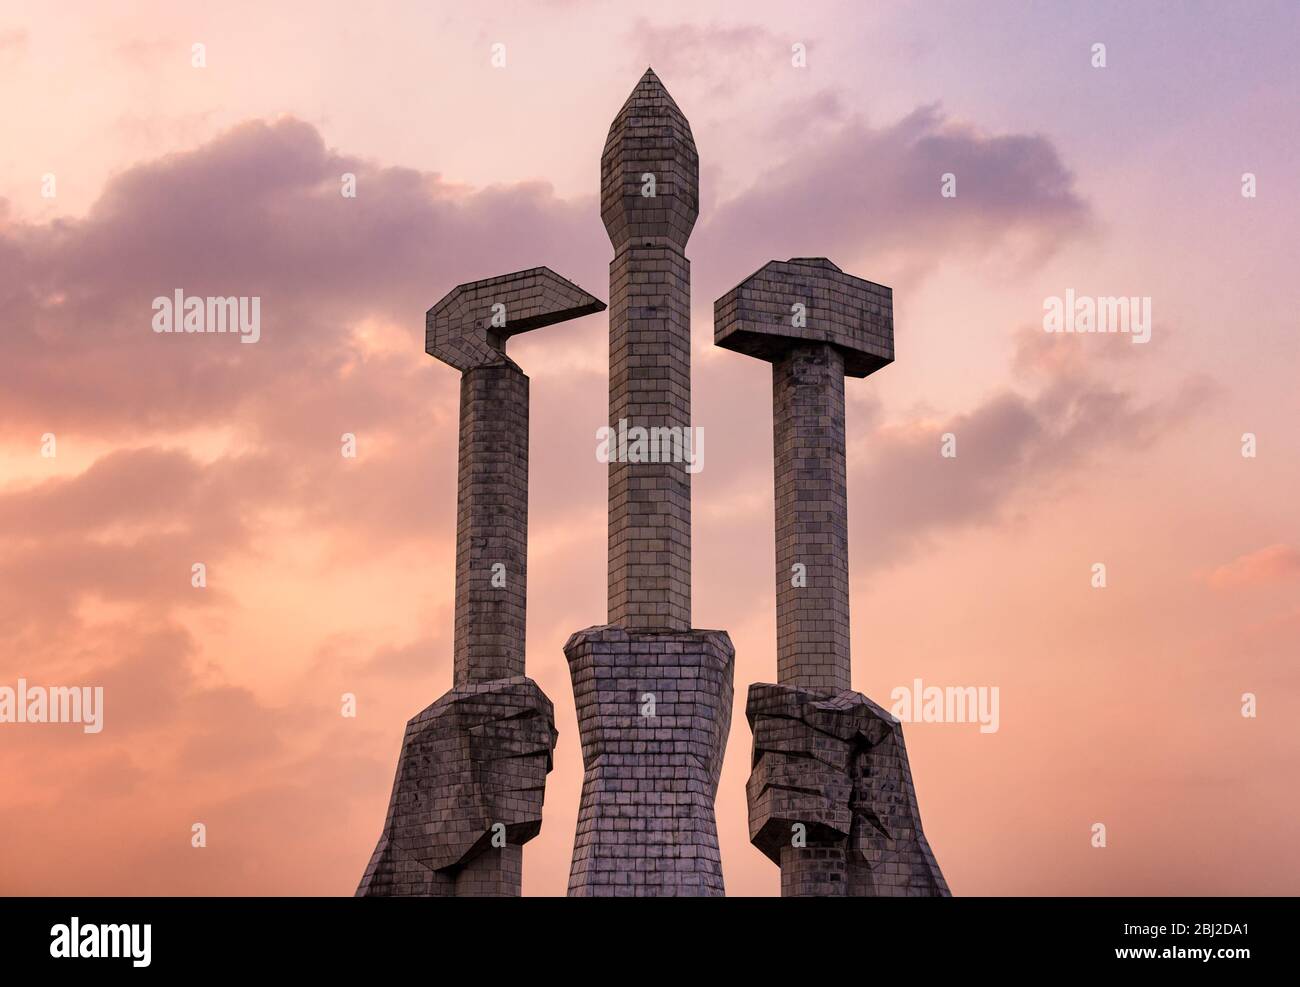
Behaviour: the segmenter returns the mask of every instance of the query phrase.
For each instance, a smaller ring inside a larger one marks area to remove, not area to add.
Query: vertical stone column
[[[524,675],[527,557],[529,380],[513,363],[473,368],[463,373],[461,381],[454,645],[454,685]]]
[[[845,441],[844,358],[836,348],[826,343],[797,344],[773,364],[774,464],[775,489],[778,681],[783,684],[837,690],[850,688],[849,599]]]
[[[690,429],[690,399],[689,262],[684,255],[685,236],[678,244],[665,235],[636,240],[629,225],[609,227],[616,254],[610,265],[609,417],[615,434],[628,427]],[[615,459],[609,467],[608,622],[632,629],[688,630],[691,625],[691,477],[684,462],[622,462]]]
[[[460,394],[454,644],[454,687],[525,675],[527,555],[529,379],[516,365],[508,363],[473,368],[462,373]],[[488,897],[520,895],[522,886],[522,844],[494,847],[489,844],[451,877],[455,896]]]
[[[775,475],[778,684],[752,684],[746,708],[753,732],[753,767],[747,788],[752,842],[780,867],[782,896],[947,895],[948,889],[923,833],[900,726],[881,708],[851,689],[844,396],[844,376],[864,377],[893,360],[892,294],[888,288],[846,275],[825,257],[772,261],[715,303],[715,344],[772,362]]]
[[[551,702],[525,673],[529,379],[504,353],[509,336],[602,310],[605,305],[545,267],[458,286],[426,313],[426,352],[461,371],[453,689],[408,722],[384,829],[357,891],[357,896],[518,896],[522,888],[522,845],[540,830],[544,786],[557,738]]]
[[[731,715],[734,652],[726,632],[691,629],[690,475],[683,455],[666,461],[634,461],[619,442],[609,468],[608,624],[576,632],[564,646],[573,681],[585,770],[569,887],[569,895],[721,895],[724,890],[713,808]],[[689,124],[652,70],[646,72],[612,123],[601,159],[602,216],[616,255],[610,265],[610,426],[617,437],[632,429],[684,438],[690,426],[690,269],[684,250],[698,211],[698,160]]]
[[[698,213],[698,157],[688,123],[651,69],[647,71],[612,123],[601,160],[601,212],[615,255],[610,264],[609,395],[610,427],[618,434],[627,428],[690,429],[690,266],[684,251]],[[608,622],[633,630],[688,630],[691,626],[691,477],[684,462],[630,462],[613,459],[609,468]]]

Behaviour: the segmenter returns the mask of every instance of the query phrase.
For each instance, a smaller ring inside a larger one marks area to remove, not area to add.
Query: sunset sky
[[[1300,7],[1291,2],[1155,3],[616,3],[26,3],[0,0],[0,684],[103,686],[105,728],[0,723],[0,894],[352,894],[380,834],[405,721],[450,688],[459,375],[424,353],[424,312],[455,284],[543,264],[606,300],[611,249],[598,213],[599,157],[611,119],[650,64],[690,121],[701,160],[700,216],[692,237],[693,419],[706,432],[706,464],[693,482],[694,626],[728,630],[736,648],[736,707],[716,809],[728,894],[776,895],[780,873],[747,839],[745,689],[776,677],[770,368],[713,346],[712,301],[771,259],[819,255],[894,291],[896,363],[847,387],[853,686],[883,705],[905,684],[998,687],[1001,724],[913,723],[904,726],[926,834],[955,895],[1300,894],[1300,732],[1300,282],[1295,271],[1300,210]],[[606,618],[606,470],[593,453],[608,408],[605,314],[514,339],[509,352],[531,378],[528,672],[554,702],[559,737],[541,834],[525,848],[524,894],[564,894],[583,774],[564,640]],[[261,297],[261,339],[153,333],[151,301],[175,293]],[[1044,300],[1075,294],[1151,298],[1152,338],[1044,333]],[[195,562],[207,565],[207,589],[190,586]],[[342,434],[357,435],[357,458],[340,455]],[[190,847],[195,822],[207,826],[208,847]],[[356,694],[358,716],[340,715],[342,694]],[[957,457],[940,456],[943,434],[956,435]]]

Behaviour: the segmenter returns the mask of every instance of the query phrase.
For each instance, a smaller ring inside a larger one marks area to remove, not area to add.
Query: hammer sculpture
[[[525,673],[529,380],[504,351],[509,336],[604,310],[606,305],[547,268],[541,267],[458,286],[426,313],[426,352],[461,371],[453,689],[408,722],[385,826],[356,895],[518,896],[521,890],[522,844],[539,833],[545,781],[557,739],[552,703]]]
[[[751,684],[746,708],[753,735],[752,772],[747,786],[751,842],[780,867],[782,896],[948,896],[949,890],[923,833],[900,724],[885,710],[851,688],[844,376],[864,377],[894,361],[891,289],[846,274],[826,258],[795,258],[785,262],[772,261],[715,303],[715,344],[773,363],[778,684]]]

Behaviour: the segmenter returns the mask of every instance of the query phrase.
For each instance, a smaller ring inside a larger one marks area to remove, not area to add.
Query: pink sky
[[[770,371],[712,345],[712,301],[769,259],[818,254],[895,291],[897,363],[847,387],[854,686],[883,704],[898,685],[998,686],[1001,727],[915,722],[905,729],[926,832],[955,894],[1297,894],[1300,884],[1294,829],[1300,705],[1300,394],[1295,263],[1300,184],[1294,4],[809,4],[555,3],[200,5],[6,4],[0,23],[0,683],[104,686],[105,728],[0,723],[0,894],[352,894],[381,828],[405,720],[450,688],[458,376],[423,353],[424,312],[454,284],[544,263],[604,299],[610,250],[597,210],[599,156],[609,122],[649,63],[691,121],[701,160],[701,215],[692,239],[694,424],[706,429],[706,467],[694,480],[694,624],[729,631],[736,647],[736,711],[716,808],[728,894],[775,895],[779,873],[747,840],[744,789],[751,741],[742,708],[748,684],[775,678]],[[593,435],[606,418],[606,322],[603,314],[512,342],[511,354],[532,378],[528,670],[554,702],[560,736],[540,836],[525,848],[525,894],[564,893],[582,768],[563,641],[605,617],[606,486]],[[150,300],[175,291],[262,297],[262,340],[153,334]],[[1066,293],[1151,297],[1152,339],[1043,332],[1043,300]],[[357,434],[358,458],[339,455],[343,432]],[[939,196],[942,173],[957,174],[957,198]],[[207,825],[208,847],[190,847],[192,823]],[[341,174],[357,175],[357,198],[339,195]],[[197,561],[208,565],[208,589],[189,585]],[[340,716],[342,693],[358,696],[357,718]],[[1107,67],[1090,67],[1093,43],[1107,44]],[[1258,197],[1241,196],[1242,173],[1257,175]],[[946,432],[957,435],[957,459],[939,456]],[[807,68],[790,66],[792,44],[807,46]],[[1107,565],[1106,589],[1090,585],[1095,562]],[[1244,432],[1257,435],[1258,456],[1241,456]],[[1240,715],[1245,692],[1257,695],[1258,716]],[[192,44],[205,44],[207,67],[191,67]]]

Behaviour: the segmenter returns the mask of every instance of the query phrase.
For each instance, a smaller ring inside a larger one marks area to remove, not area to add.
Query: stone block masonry
[[[574,688],[585,770],[569,887],[570,896],[720,896],[724,889],[713,808],[731,715],[734,653],[726,632],[691,629],[691,475],[685,458],[670,463],[611,461],[609,468],[608,624],[577,632],[564,647]],[[601,157],[601,214],[615,252],[610,265],[610,320],[609,425],[686,430],[690,429],[690,267],[684,251],[698,212],[698,158],[688,122],[653,71],[648,69],[614,119]]]
[[[888,712],[860,694],[847,689],[835,692],[771,684],[751,685],[746,711],[753,734],[752,772],[747,786],[751,842],[780,867],[782,896],[948,896],[949,890],[923,831],[901,726]],[[803,825],[802,847],[791,839],[797,825]]]
[[[688,122],[651,69],[647,71],[612,122],[601,160],[601,214],[616,255],[610,264],[609,363],[609,416],[612,429],[622,420],[637,426],[688,429],[691,421],[690,338],[690,265],[683,252],[698,214],[698,157]],[[686,462],[640,463],[611,462],[609,470],[608,623],[631,628],[685,630],[691,627],[691,484]]]
[[[772,363],[776,546],[777,684],[759,683],[750,687],[746,711],[754,737],[748,793],[751,841],[781,868],[782,896],[945,896],[950,893],[923,832],[900,724],[867,698],[851,690],[846,450],[844,377],[864,377],[894,360],[891,289],[844,273],[826,258],[795,258],[770,262],[715,303],[715,344]]]
[[[715,344],[772,363],[778,682],[753,684],[746,704],[754,745],[747,792],[751,841],[780,868],[783,896],[941,896],[950,893],[923,831],[900,723],[851,687],[844,377],[866,377],[894,360],[892,291],[844,272],[824,257],[771,261],[715,303]],[[523,845],[540,829],[542,797],[557,738],[550,701],[524,673],[527,571],[528,379],[504,351],[509,337],[604,309],[603,303],[544,267],[460,285],[426,313],[426,351],[461,372],[453,690],[409,721],[384,830],[357,893],[361,895],[519,895]],[[667,458],[626,455],[620,442],[608,468],[607,623],[574,633],[564,647],[574,689],[584,774],[568,891],[571,896],[722,896],[724,887],[714,807],[732,711],[734,652],[726,631],[691,628],[691,451],[680,446]],[[601,216],[610,239],[609,432],[691,435],[690,263],[684,252],[698,214],[699,161],[689,123],[652,69],[646,71],[614,118],[601,157]]]
[[[823,342],[797,345],[773,365],[775,481],[777,648],[778,676],[781,682],[815,688],[846,689],[850,687],[849,596],[844,381],[844,359],[839,350]]]
[[[456,602],[453,651],[455,685],[524,675],[527,571],[528,425],[529,380],[516,366],[498,365],[466,370],[461,380],[456,561]]]
[[[557,741],[552,704],[531,679],[521,676],[458,686],[413,718],[407,725],[384,830],[357,891],[357,896],[517,896],[520,892],[523,844],[540,831],[545,779],[552,766],[552,752]]]
[[[689,262],[677,248],[657,246],[627,246],[610,264],[610,333],[609,416],[612,429],[621,421],[647,428],[666,427],[687,430],[691,425],[690,399]],[[690,629],[691,622],[691,476],[685,462],[635,463],[612,461],[609,466],[608,622],[645,629]]]
[[[569,888],[570,896],[722,895],[723,882],[714,811],[723,753],[731,720],[734,652],[727,634],[717,631],[639,632],[606,625],[575,633],[564,647],[574,685],[585,772]]]
[[[604,309],[604,304],[545,267],[459,285],[426,314],[426,352],[461,371],[453,689],[408,722],[384,829],[356,895],[519,896],[522,882],[522,845],[540,830],[544,786],[557,738],[552,703],[525,674],[529,409],[529,380],[504,351],[510,336]]]

